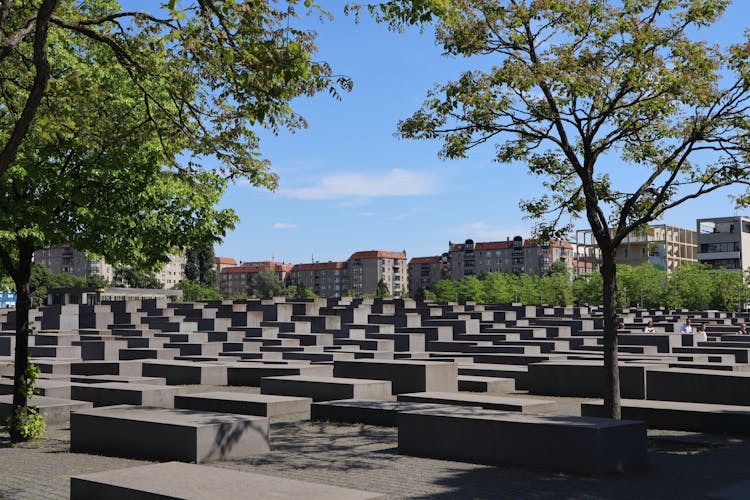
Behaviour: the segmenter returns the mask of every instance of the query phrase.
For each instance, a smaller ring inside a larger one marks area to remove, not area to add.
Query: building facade
[[[187,262],[187,258],[185,252],[180,252],[180,253],[170,255],[170,261],[159,271],[155,273],[157,280],[163,284],[165,289],[170,289],[185,278],[185,267]]]
[[[282,262],[265,261],[261,262],[242,262],[239,266],[223,267],[219,273],[219,289],[220,293],[227,295],[247,293],[252,280],[257,274],[266,269],[272,269],[275,273],[277,278],[282,284],[286,283],[287,275],[293,266]]]
[[[713,268],[739,272],[750,267],[750,218],[742,216],[698,219],[696,224],[698,249],[697,257],[699,262],[707,264]]]
[[[215,257],[215,267],[217,274],[221,272],[221,270],[227,267],[232,267],[237,266],[237,262],[234,258],[226,257]]]
[[[345,294],[349,286],[349,279],[347,262],[315,262],[317,263],[297,264],[292,267],[287,277],[287,282],[289,286],[295,286],[301,283],[311,290],[317,295],[323,297],[336,297]]]
[[[568,268],[572,269],[574,253],[573,246],[570,242],[559,240],[548,242],[538,242],[532,239],[525,240],[519,235],[510,240],[495,242],[475,242],[471,239],[467,239],[464,243],[456,244],[449,242],[449,260],[451,277],[455,280],[459,280],[466,276],[479,275],[490,273],[523,273],[533,276],[547,273],[551,265],[556,262],[563,262]]]
[[[62,245],[40,250],[34,251],[34,261],[47,267],[52,273],[57,274],[66,273],[77,276],[88,278],[93,275],[98,275],[103,277],[106,281],[111,282],[113,278],[113,266],[107,263],[104,259],[98,258],[91,258],[67,245]]]
[[[417,257],[410,260],[408,264],[408,276],[409,290],[412,295],[420,289],[425,290],[432,288],[433,283],[445,277],[450,277],[450,269],[448,265],[448,253],[439,256]]]
[[[696,231],[666,224],[650,225],[647,230],[641,233],[632,233],[625,238],[616,252],[616,263],[637,266],[645,263],[649,263],[660,269],[669,273],[683,263],[698,261],[698,236]],[[585,269],[590,272],[599,269],[601,262],[601,254],[590,230],[580,230],[576,232],[577,261],[590,264],[590,268]]]
[[[34,256],[34,261],[43,265],[55,274],[66,273],[85,278],[95,275],[101,276],[110,283],[114,277],[114,268],[103,259],[91,258],[67,245],[63,245],[35,251]],[[185,278],[184,271],[186,261],[185,252],[170,255],[170,261],[159,271],[155,273],[156,279],[168,290]]]
[[[358,295],[372,295],[376,292],[378,284],[382,279],[391,295],[395,297],[407,296],[408,292],[408,269],[405,251],[399,252],[376,250],[355,252],[348,260],[349,290]]]

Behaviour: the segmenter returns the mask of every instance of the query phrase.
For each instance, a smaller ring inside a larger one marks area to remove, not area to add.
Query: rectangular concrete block
[[[47,425],[56,425],[68,423],[70,418],[70,412],[94,407],[91,402],[79,401],[41,396],[34,396],[29,401],[29,405],[38,407],[39,411],[44,415],[44,420]],[[11,415],[13,395],[2,395],[0,398],[0,422],[3,422]]]
[[[225,414],[192,410],[121,405],[71,412],[71,452],[96,454],[161,461],[173,460],[200,463],[215,460],[236,458],[270,451],[268,418],[247,415]]]
[[[371,425],[394,427],[398,425],[398,412],[431,409],[446,406],[430,403],[420,403],[397,401],[371,401],[349,400],[337,400],[339,401],[316,402],[311,405],[311,416],[313,420],[350,423],[361,423]]]
[[[270,377],[261,379],[261,394],[268,394],[307,397],[311,398],[315,401],[326,401],[346,399],[375,400],[387,400],[392,398],[391,385],[390,381],[358,379],[334,377],[319,377],[300,375],[296,376]]]
[[[380,494],[295,480],[240,471],[176,462],[161,463],[71,477],[70,500],[90,500],[127,498],[131,500],[176,499],[204,500],[243,498],[264,498],[280,500],[296,500],[302,498],[310,500],[372,500],[386,498]]]
[[[515,380],[511,378],[505,378],[485,377],[465,375],[458,375],[458,387],[459,391],[488,393],[486,392],[511,392],[515,390]]]
[[[174,404],[174,396],[182,391],[182,388],[148,384],[141,384],[117,382],[94,384],[74,384],[71,390],[72,399],[83,401],[90,401],[96,407],[127,404],[172,408]]]
[[[699,403],[720,404],[738,406],[750,406],[750,372],[728,372],[712,370],[670,368],[649,370],[647,375],[648,391],[648,399],[664,401],[679,401]]]
[[[174,405],[178,408],[211,411],[223,413],[231,413],[263,416],[271,418],[278,417],[298,416],[304,419],[309,419],[312,398],[230,392],[207,392],[175,396]]]
[[[602,397],[605,385],[603,361],[595,360],[571,360],[539,363],[528,365],[529,381],[529,390],[531,394],[574,397]],[[646,399],[646,374],[648,370],[655,368],[666,367],[666,363],[649,364],[645,363],[621,363],[619,367],[621,390],[622,397],[633,399]]]
[[[486,464],[518,466],[584,473],[603,473],[627,470],[645,466],[647,462],[647,436],[645,422],[584,417],[530,415],[471,408],[462,409],[449,408],[398,413],[398,448],[400,453],[431,458],[482,463]]]
[[[649,428],[692,431],[696,432],[750,434],[750,406],[738,406],[670,401],[635,400],[623,399],[621,403],[621,415],[624,419],[645,421]],[[600,417],[605,416],[605,408],[602,400],[581,402],[581,414],[585,416]]]
[[[233,386],[245,386],[260,387],[261,379],[268,377],[298,375],[321,376],[330,376],[332,371],[330,366],[322,365],[311,366],[307,365],[281,363],[277,364],[242,363],[238,363],[227,368],[228,385]]]
[[[334,361],[334,377],[358,378],[374,380],[387,380],[391,382],[394,394],[410,392],[439,391],[449,392],[458,390],[458,365],[452,362],[403,360],[375,360],[362,359],[349,361]]]
[[[530,398],[523,398],[466,393],[423,392],[419,393],[401,394],[396,397],[399,402],[437,403],[460,406],[471,406],[494,410],[529,413],[545,413],[557,411],[557,403],[554,401]]]
[[[227,385],[227,365],[200,363],[188,361],[163,360],[161,361],[143,361],[142,370],[142,376],[165,378],[167,385]]]

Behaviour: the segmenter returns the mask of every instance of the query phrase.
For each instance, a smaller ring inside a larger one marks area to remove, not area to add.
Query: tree
[[[185,275],[187,279],[200,284],[217,287],[217,277],[213,242],[201,242],[200,244],[187,250],[186,257]]]
[[[329,65],[315,60],[314,34],[293,27],[297,2],[289,0],[280,8],[269,2],[238,3],[232,0],[169,1],[158,13],[124,11],[115,1],[44,0],[37,2],[3,1],[0,10],[0,203],[4,215],[0,223],[0,264],[15,282],[17,293],[16,337],[13,412],[10,432],[13,443],[22,439],[17,427],[27,413],[27,378],[31,263],[34,250],[64,243],[140,269],[152,269],[166,261],[168,253],[220,238],[237,221],[232,211],[215,209],[228,180],[246,178],[252,185],[275,188],[277,179],[259,153],[258,128],[295,129],[307,124],[289,105],[295,97],[337,88]],[[339,80],[345,89],[349,81]]]
[[[94,274],[86,278],[86,287],[103,288],[108,287],[110,284],[102,275]]]
[[[391,295],[387,285],[383,279],[380,279],[377,284],[376,289],[374,296],[376,298],[381,298],[379,299],[391,297]]]
[[[677,309],[684,308],[694,310],[698,310],[708,308],[711,301],[713,286],[712,279],[708,272],[711,267],[705,264],[687,263],[676,268],[670,275],[666,291],[666,302],[669,307]]]
[[[438,280],[432,284],[432,291],[435,295],[435,300],[439,302],[448,302],[457,300],[457,293],[456,286],[453,280],[449,278]]]
[[[617,355],[617,276],[614,255],[625,238],[677,205],[731,184],[748,185],[750,126],[747,108],[750,97],[749,40],[724,49],[694,38],[718,19],[729,2],[697,0],[668,1],[656,0],[535,0],[451,2],[440,0],[392,0],[369,7],[376,18],[398,28],[413,24],[434,23],[436,36],[446,55],[494,57],[491,69],[470,71],[431,92],[421,109],[398,125],[398,134],[403,138],[443,139],[442,157],[463,158],[475,147],[495,141],[497,162],[526,164],[530,173],[543,177],[548,192],[539,199],[521,201],[522,207],[539,222],[535,232],[542,240],[560,236],[572,227],[560,222],[584,215],[601,253],[604,326],[605,406],[610,417],[620,418],[620,388]],[[616,186],[610,173],[628,171],[622,186]],[[750,193],[736,198],[739,206],[750,204]]]
[[[576,302],[581,304],[596,305],[601,305],[603,301],[602,298],[602,278],[600,273],[589,273],[574,280],[572,285],[574,297]]]
[[[290,286],[286,288],[284,294],[287,298],[294,299],[313,299],[318,297],[313,291],[309,289],[305,283],[301,282],[294,286]]]
[[[133,266],[123,265],[115,268],[113,275],[113,285],[119,287],[143,288],[152,289],[163,289],[163,284],[156,277],[155,273],[151,270],[138,268]]]
[[[514,298],[514,293],[510,285],[510,276],[504,273],[489,273],[482,277],[482,283],[484,290],[484,298],[488,303],[499,304],[508,304],[513,302]]]
[[[729,272],[721,270],[711,270],[710,273],[712,283],[711,298],[709,308],[724,311],[736,311],[741,302],[744,300],[744,293],[745,285],[743,281],[743,274],[738,272]]]
[[[252,279],[248,291],[249,294],[253,296],[266,299],[284,295],[284,289],[283,285],[273,270],[269,268],[265,268],[256,274]]]
[[[470,301],[474,301],[482,303],[485,302],[484,291],[482,284],[477,276],[466,276],[459,280],[456,286],[457,298],[458,300],[463,302]]]
[[[202,301],[212,301],[221,300],[221,296],[216,288],[208,285],[205,285],[188,280],[182,280],[174,286],[174,289],[183,291],[183,295],[182,300],[187,302]]]
[[[631,302],[635,302],[641,307],[649,308],[663,306],[664,304],[664,296],[667,280],[666,272],[649,263],[645,263],[635,267],[626,275],[624,279],[619,279],[620,273],[620,267],[618,267],[618,282],[623,282],[627,289],[627,294]]]

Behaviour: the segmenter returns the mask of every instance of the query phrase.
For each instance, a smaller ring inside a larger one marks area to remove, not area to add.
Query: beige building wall
[[[626,264],[634,267],[645,263],[649,263],[660,269],[670,272],[685,262],[698,262],[698,234],[693,230],[665,224],[651,226],[643,233],[631,234],[625,238],[615,254],[617,264]],[[576,232],[576,240],[578,251],[578,259],[593,264],[589,271],[600,269],[601,255],[590,230],[584,230]]]
[[[174,254],[170,256],[170,260],[156,275],[157,280],[161,282],[165,289],[171,289],[178,283],[185,278],[185,274],[186,256],[184,252],[179,254]]]
[[[408,269],[405,252],[376,251],[355,252],[348,260],[350,290],[358,294],[371,295],[376,292],[378,283],[382,278],[392,296],[399,297],[406,296],[408,292]]]

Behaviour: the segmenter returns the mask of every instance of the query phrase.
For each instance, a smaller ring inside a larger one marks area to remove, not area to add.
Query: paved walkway
[[[397,433],[396,429],[362,425],[348,425],[317,422],[281,422],[272,425],[272,453],[242,459],[213,463],[214,466],[380,492],[395,498],[700,498],[728,485],[736,485],[746,479],[750,468],[750,441],[742,438],[671,432],[650,432],[650,465],[647,469],[628,474],[592,477],[534,471],[510,467],[496,467],[402,456],[397,453]],[[142,461],[69,453],[69,430],[57,428],[50,429],[45,437],[32,443],[11,447],[6,434],[0,434],[0,498],[67,498],[71,476],[147,463]]]

